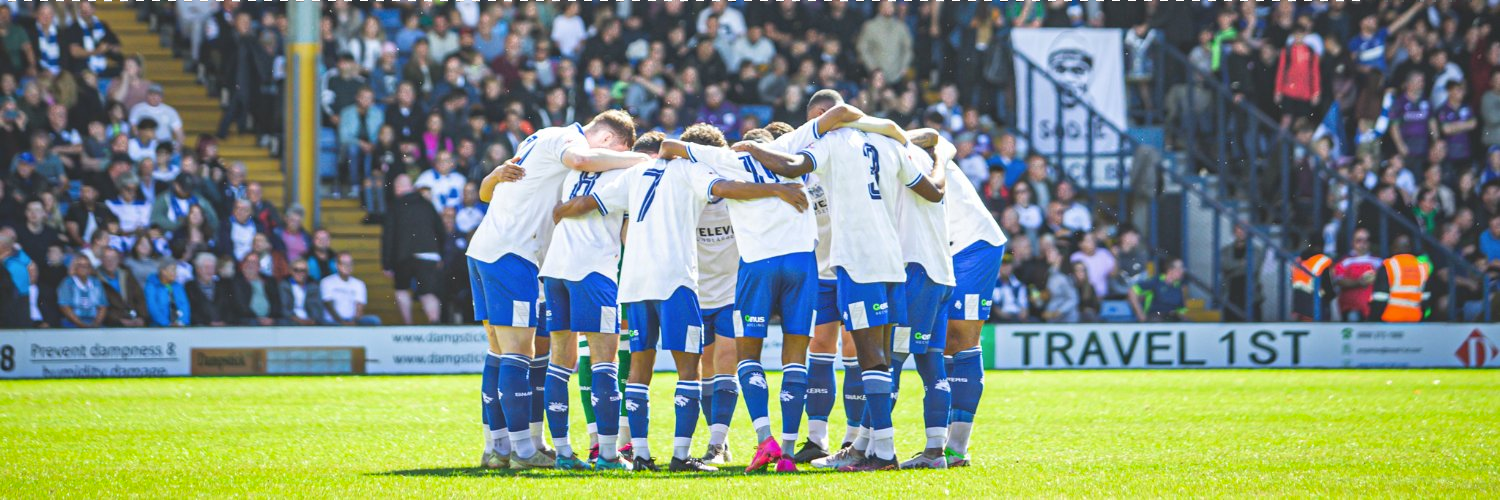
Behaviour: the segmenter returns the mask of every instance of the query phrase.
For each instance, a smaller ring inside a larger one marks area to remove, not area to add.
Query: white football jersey
[[[419,174],[414,184],[415,188],[420,189],[425,188],[430,190],[430,198],[436,210],[440,213],[446,208],[458,209],[462,202],[462,192],[467,181],[465,176],[454,171],[442,176],[434,169],[430,169]]]
[[[839,129],[830,132],[803,151],[814,163],[814,171],[821,179],[831,205],[835,206],[830,219],[831,235],[830,262],[832,266],[844,268],[852,280],[859,283],[897,283],[905,281],[904,260],[895,227],[895,204],[884,199],[916,183],[922,177],[908,158],[906,147],[890,138],[849,129]]]
[[[539,273],[540,277],[574,281],[581,281],[591,273],[599,273],[612,282],[616,281],[620,261],[621,231],[625,215],[617,213],[606,216],[596,212],[584,216],[563,219],[556,224],[551,243]],[[590,196],[596,188],[607,184],[624,175],[625,170],[614,170],[600,173],[570,171],[567,175],[560,198],[562,202],[583,196]]]
[[[737,235],[732,224],[728,199],[709,203],[701,213],[697,228],[697,235],[699,270],[699,293],[700,307],[705,310],[734,305],[740,256],[736,245]]]
[[[1008,239],[983,202],[976,189],[955,163],[950,162],[947,167],[947,174],[944,204],[951,242],[948,254],[954,255],[979,241],[985,241],[991,245],[998,246],[1006,244]]]
[[[928,201],[909,189],[900,189],[893,198],[897,201],[897,229],[905,262],[920,264],[934,283],[950,286],[956,285],[952,258],[948,249],[950,235],[943,202],[934,203]],[[931,174],[935,162],[923,149],[913,144],[907,144],[907,156],[915,168],[924,174]]]
[[[546,128],[535,133],[524,140],[518,148],[517,161],[526,171],[525,178],[515,182],[500,183],[494,188],[490,206],[472,240],[466,255],[482,262],[492,263],[509,253],[538,265],[545,248],[545,240],[550,238],[551,212],[555,206],[567,173],[571,171],[562,161],[563,153],[574,146],[588,147],[582,126],[575,123],[571,126]]]
[[[830,227],[832,206],[829,202],[820,178],[816,173],[803,176],[804,183],[817,225],[818,238],[815,253],[819,268],[819,280],[835,280],[836,276],[830,257],[832,236]],[[796,154],[817,140],[817,119],[807,122],[793,131],[779,137],[771,143],[772,149],[791,154]]]
[[[733,225],[741,258],[747,263],[790,254],[812,252],[817,244],[817,222],[813,212],[802,212],[778,198],[762,198],[753,200],[726,200]],[[689,160],[710,166],[716,174],[728,180],[761,184],[800,183],[800,179],[784,179],[767,169],[747,153],[738,153],[724,148],[688,145]]]
[[[630,226],[623,256],[618,301],[623,304],[653,300],[665,300],[680,287],[687,287],[696,293],[699,275],[698,268],[696,231],[701,213],[712,197],[712,185],[721,180],[708,167],[685,160],[656,160],[631,168],[613,182],[595,189],[593,193],[603,215],[627,213]]]

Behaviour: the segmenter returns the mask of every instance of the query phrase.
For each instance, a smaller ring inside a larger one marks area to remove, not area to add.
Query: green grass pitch
[[[877,497],[970,496],[1433,496],[1496,497],[1500,484],[1500,379],[1494,371],[1224,371],[990,372],[972,447],[975,466],[966,469],[852,474],[809,472],[779,475],[726,472],[710,476],[484,471],[476,469],[481,443],[477,376],[391,377],[224,378],[0,382],[0,495],[9,498],[148,496],[433,497],[568,497],[576,495],[721,498],[860,494]],[[922,439],[917,376],[908,372],[897,411],[898,449],[903,457],[919,450]],[[652,448],[657,456],[670,456],[672,377],[661,374],[654,383]],[[741,404],[730,439],[737,463],[749,460],[753,435]],[[843,413],[836,407],[830,433],[842,434]],[[586,444],[578,411],[574,444]],[[701,428],[694,452],[700,451],[708,433]]]

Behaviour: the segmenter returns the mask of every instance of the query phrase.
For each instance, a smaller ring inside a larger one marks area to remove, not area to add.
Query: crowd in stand
[[[909,126],[937,127],[959,147],[958,161],[1013,242],[995,291],[993,318],[1003,321],[1081,321],[1101,318],[1103,302],[1126,301],[1136,319],[1177,320],[1186,303],[1182,264],[1145,245],[1139,231],[1094,211],[1082,192],[1010,131],[1013,103],[1009,31],[1016,27],[1115,27],[1125,29],[1127,76],[1137,125],[1159,125],[1196,112],[1208,101],[1181,88],[1208,82],[1153,70],[1152,47],[1169,45],[1312,146],[1296,150],[1301,166],[1323,159],[1473,263],[1490,267],[1500,256],[1500,76],[1500,32],[1491,29],[1496,10],[1484,2],[960,2],[451,2],[329,2],[321,19],[319,114],[337,160],[325,175],[324,197],[359,199],[371,222],[386,224],[381,268],[392,273],[405,258],[433,263],[425,272],[393,274],[403,315],[416,298],[432,320],[461,321],[471,306],[462,252],[484,212],[475,184],[536,129],[585,121],[604,109],[624,108],[641,121],[638,128],[675,136],[693,122],[715,123],[732,139],[769,121],[802,122],[805,97],[818,88],[835,88],[866,112]],[[180,118],[103,23],[89,23],[86,3],[14,5],[30,10],[0,19],[7,65],[1,78],[0,155],[11,157],[0,208],[0,251],[15,288],[0,295],[9,308],[25,304],[31,324],[347,324],[365,321],[363,283],[355,291],[327,232],[304,228],[300,206],[281,211],[246,180],[244,166],[220,162],[214,136],[186,148]],[[226,106],[219,137],[234,128],[279,146],[287,23],[283,4],[229,1],[144,5],[171,21],[186,59]],[[1333,254],[1359,253],[1352,231],[1338,229],[1338,211],[1351,206],[1346,190],[1332,185],[1320,201],[1295,182],[1298,206],[1326,202],[1329,226],[1315,239]],[[1331,135],[1317,128],[1334,102],[1346,126]],[[1221,252],[1230,262],[1247,260],[1242,232]],[[1157,103],[1148,90],[1164,76],[1173,90]],[[432,221],[421,234],[390,229],[411,220]],[[1348,269],[1351,286],[1366,275]]]
[[[331,249],[329,233],[304,229],[304,209],[293,205],[284,212],[264,197],[260,184],[247,181],[244,164],[226,164],[218,157],[218,137],[187,137],[181,115],[144,70],[143,63],[94,12],[92,3],[8,3],[0,7],[0,157],[0,263],[0,327],[191,326],[370,323],[375,319],[363,315],[366,287],[352,276],[353,261]]]

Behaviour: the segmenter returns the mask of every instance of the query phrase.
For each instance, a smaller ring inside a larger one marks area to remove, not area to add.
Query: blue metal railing
[[[1186,203],[1190,198],[1211,210],[1214,221],[1214,276],[1207,278],[1188,272],[1187,283],[1213,299],[1214,304],[1234,312],[1245,318],[1254,318],[1261,255],[1267,255],[1278,263],[1281,287],[1278,303],[1277,317],[1288,318],[1289,296],[1286,292],[1292,268],[1302,268],[1300,259],[1276,244],[1275,238],[1263,229],[1240,217],[1241,212],[1226,205],[1204,187],[1205,182],[1179,170],[1174,161],[1161,161],[1148,164],[1133,164],[1128,170],[1124,166],[1125,155],[1134,153],[1141,145],[1121,128],[1108,120],[1090,103],[1081,99],[1076,101],[1088,114],[1089,122],[1099,124],[1116,135],[1121,144],[1116,153],[1118,186],[1116,220],[1123,222],[1129,219],[1130,207],[1127,187],[1144,176],[1155,184],[1147,188],[1155,192],[1149,200],[1146,234],[1153,252],[1164,253],[1159,241],[1160,217],[1159,199],[1167,181],[1183,193],[1183,218],[1187,217]],[[1232,303],[1228,298],[1229,293],[1219,283],[1217,255],[1219,222],[1225,219],[1243,228],[1248,236],[1246,252],[1246,293],[1242,303]],[[1039,80],[1054,87],[1059,102],[1055,109],[1062,110],[1061,99],[1068,90],[1037,64],[1018,53],[1019,69],[1024,72],[1029,93],[1016,99],[1026,99],[1028,114],[1034,113],[1037,97],[1034,91]],[[1090,206],[1108,210],[1094,184],[1094,134],[1084,133],[1086,144],[1084,162],[1090,188],[1084,190]],[[1061,133],[1054,131],[1057,143],[1052,164],[1062,166],[1066,160]],[[1035,150],[1031,130],[1023,130],[1017,135]],[[1058,168],[1056,173],[1062,178],[1082,187],[1064,168]],[[1183,250],[1175,254],[1186,262],[1190,257],[1187,247],[1188,238],[1183,238]],[[1032,126],[1034,116],[1028,116],[1022,122],[1027,127]],[[1184,223],[1182,229],[1187,232],[1189,224]]]
[[[1208,92],[1213,104],[1207,118],[1192,112],[1180,113],[1177,120],[1164,119],[1160,122],[1173,136],[1188,137],[1199,133],[1199,120],[1212,119],[1216,126],[1214,131],[1198,138],[1211,141],[1211,146],[1219,155],[1206,159],[1199,148],[1186,149],[1200,164],[1213,166],[1219,175],[1219,195],[1229,197],[1230,180],[1244,174],[1253,193],[1248,199],[1269,199],[1259,180],[1267,173],[1278,174],[1279,194],[1293,198],[1291,203],[1276,203],[1271,207],[1253,207],[1248,211],[1252,220],[1264,224],[1282,224],[1284,248],[1296,248],[1318,240],[1307,233],[1320,234],[1327,211],[1327,188],[1331,187],[1345,193],[1346,207],[1333,248],[1340,249],[1358,227],[1370,227],[1382,255],[1390,255],[1391,241],[1401,235],[1408,236],[1415,254],[1434,254],[1442,258],[1447,275],[1447,321],[1463,320],[1457,284],[1460,279],[1481,282],[1482,317],[1488,321],[1492,316],[1491,306],[1495,285],[1494,278],[1467,262],[1452,249],[1444,246],[1434,237],[1424,232],[1411,220],[1385,204],[1363,186],[1346,178],[1327,160],[1312,154],[1313,148],[1252,104],[1237,100],[1229,84],[1228,64],[1223,64],[1215,75],[1191,64],[1185,55],[1168,44],[1154,44],[1151,54],[1157,69],[1163,73],[1188,75],[1184,81],[1203,85],[1185,85],[1186,102],[1193,103],[1199,92]],[[1157,78],[1153,100],[1163,107],[1168,90],[1163,78]],[[1311,185],[1296,185],[1297,192],[1309,195],[1296,198],[1291,178],[1295,172],[1310,177]],[[1297,217],[1311,212],[1311,229],[1294,233]],[[1357,218],[1365,207],[1370,207],[1377,220],[1360,222]],[[1294,170],[1294,160],[1299,152],[1305,156],[1306,172]],[[1266,166],[1262,159],[1273,159],[1278,172],[1265,172]],[[1231,168],[1232,161],[1244,166],[1243,172]]]

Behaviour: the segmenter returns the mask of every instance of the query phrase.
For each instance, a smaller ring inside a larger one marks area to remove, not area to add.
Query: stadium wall
[[[459,327],[130,329],[86,330],[19,330],[0,332],[0,379],[279,375],[308,374],[478,374],[488,342],[477,327]],[[1492,324],[1331,324],[1275,323],[1267,324],[1167,324],[987,325],[982,339],[987,368],[1000,369],[1398,368],[1493,368],[1500,351],[1500,328]],[[780,368],[780,329],[774,326],[763,356],[767,368]],[[657,356],[657,370],[672,370],[670,356]]]

